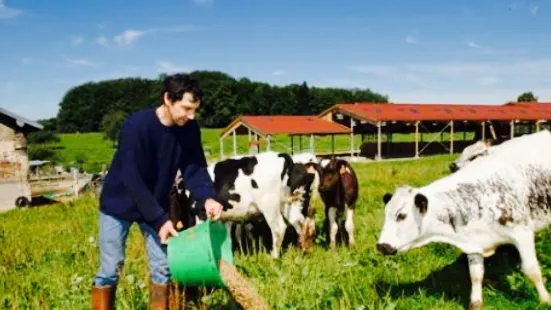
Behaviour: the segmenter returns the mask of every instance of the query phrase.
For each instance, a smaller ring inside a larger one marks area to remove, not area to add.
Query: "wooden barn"
[[[44,129],[39,123],[29,120],[0,107],[0,211],[4,211],[15,208],[17,206],[24,206],[29,204],[31,200],[31,189],[29,183],[29,163],[27,151],[27,135],[31,132]]]

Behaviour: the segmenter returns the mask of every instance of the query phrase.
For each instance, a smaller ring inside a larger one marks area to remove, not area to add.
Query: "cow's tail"
[[[289,173],[291,170],[294,164],[292,157],[287,153],[281,153],[277,155],[279,156],[277,157],[282,157],[284,160],[284,166],[281,173],[281,179],[283,179],[285,175]]]

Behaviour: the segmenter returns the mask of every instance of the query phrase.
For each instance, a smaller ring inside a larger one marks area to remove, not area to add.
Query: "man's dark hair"
[[[165,78],[163,82],[163,97],[165,92],[168,92],[168,97],[172,102],[180,100],[183,98],[184,93],[188,92],[193,94],[194,100],[201,101],[203,96],[203,93],[199,85],[198,80],[191,78],[190,74],[182,73],[177,73],[179,74],[170,75]]]

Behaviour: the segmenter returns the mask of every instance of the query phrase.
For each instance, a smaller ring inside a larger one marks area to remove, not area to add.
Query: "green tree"
[[[358,89],[322,88],[309,86],[306,81],[296,84],[278,86],[251,80],[245,77],[237,79],[223,72],[201,70],[190,72],[192,77],[199,79],[204,95],[197,118],[201,125],[210,128],[218,128],[226,126],[236,117],[243,114],[272,115],[276,114],[307,115],[317,114],[336,103],[351,102],[388,102],[388,98],[369,89]],[[93,132],[102,131],[104,118],[113,111],[121,111],[128,115],[140,109],[159,105],[163,80],[166,74],[160,74],[157,78],[147,79],[135,77],[85,83],[67,90],[60,104],[60,108],[55,121],[50,122],[57,132]]]
[[[517,102],[537,102],[538,100],[538,99],[530,90],[529,92],[525,92],[520,95],[517,99]]]
[[[102,119],[101,129],[104,134],[104,139],[110,140],[113,144],[114,149],[115,148],[119,133],[122,126],[127,116],[126,112],[118,111],[112,111],[104,116],[103,121]]]

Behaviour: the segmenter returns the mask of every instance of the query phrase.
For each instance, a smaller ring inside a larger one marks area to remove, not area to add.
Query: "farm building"
[[[292,152],[295,148],[295,137],[298,137],[298,141],[299,150],[303,152],[303,136],[309,137],[309,146],[305,149],[315,154],[315,141],[314,136],[337,135],[350,134],[351,130],[346,126],[333,122],[322,119],[316,116],[278,115],[274,116],[260,115],[254,116],[242,116],[236,119],[223,130],[220,135],[220,157],[224,159],[224,138],[231,134],[233,139],[233,156],[238,155],[237,148],[237,135],[248,134],[248,153],[258,153],[260,150],[260,145],[264,142],[266,146],[266,150],[271,150],[272,144],[272,137],[276,135],[286,135],[290,137],[290,145],[288,149]],[[334,153],[334,139],[332,139],[332,150]]]
[[[353,103],[351,104],[338,104],[319,114],[318,117],[338,123],[348,124],[354,135],[358,134],[373,137],[362,143],[359,152],[360,156],[377,159],[397,157],[412,157],[417,158],[422,154],[434,154],[446,152],[453,153],[460,152],[468,145],[475,141],[489,138],[505,140],[520,135],[536,131],[548,125],[548,121],[551,117],[551,104],[541,103],[510,103],[502,105],[490,105],[472,104],[468,105],[450,104],[391,104],[369,103]],[[413,139],[403,139],[404,136],[413,136]],[[394,141],[393,136],[398,136],[398,141]],[[430,138],[425,141],[424,136]]]
[[[31,191],[28,179],[29,168],[29,164],[27,152],[27,134],[44,128],[36,122],[26,119],[0,107],[0,211],[4,211],[18,206],[30,204],[31,198]]]
[[[293,149],[293,136],[310,135],[310,150],[321,156],[328,155],[314,151],[313,141],[315,135],[332,135],[332,141],[335,134],[346,134],[350,136],[350,143],[346,153],[340,152],[336,153],[332,142],[331,153],[377,159],[413,157],[417,158],[422,154],[455,153],[460,152],[468,145],[477,140],[492,138],[501,140],[536,131],[548,126],[551,118],[551,103],[528,103],[524,102],[499,105],[467,104],[417,104],[395,103],[351,103],[337,104],[315,116],[240,116],[223,130],[220,137],[221,155],[223,159],[223,139],[233,133],[234,148],[233,153],[237,155],[235,144],[236,136],[248,132],[250,144],[259,147],[258,135],[265,139],[266,149],[270,149],[271,136],[275,134],[285,134],[291,136],[291,152]],[[356,138],[359,134],[359,144]]]

